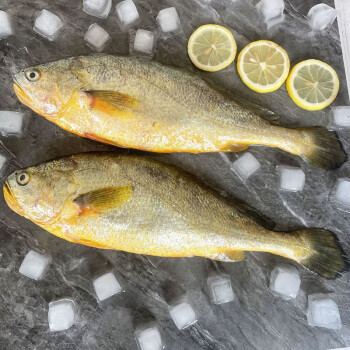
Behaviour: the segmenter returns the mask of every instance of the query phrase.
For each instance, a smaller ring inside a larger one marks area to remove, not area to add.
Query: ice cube
[[[141,330],[137,330],[135,333],[136,339],[140,350],[159,350],[163,349],[163,345],[161,335],[158,329],[158,327],[154,326],[150,327],[148,327]]]
[[[234,295],[231,284],[231,280],[229,276],[224,274],[219,274],[221,275],[209,276],[207,280],[207,284],[209,288],[210,296],[214,304],[221,304],[229,302],[234,300]]]
[[[336,107],[334,107],[332,108],[333,114],[334,125],[344,128],[350,128],[350,106],[340,106]]]
[[[283,14],[284,8],[284,0],[261,0],[256,6],[257,10],[262,14],[266,23],[270,22],[272,20],[276,20],[283,17],[284,18]]]
[[[23,275],[35,280],[39,280],[42,279],[46,271],[49,264],[50,260],[47,256],[43,255],[32,250],[27,253],[20,267],[19,272]]]
[[[179,330],[181,330],[197,322],[197,318],[195,313],[191,305],[185,301],[169,307],[169,311],[172,319]]]
[[[69,328],[74,325],[76,316],[76,309],[74,301],[70,299],[62,299],[57,301],[49,303],[48,319],[50,331],[53,332],[65,330]]]
[[[284,299],[288,300],[289,299],[296,298],[300,287],[301,282],[298,270],[293,266],[285,265],[281,265],[274,268],[271,274],[270,281],[270,289],[274,292],[278,294]]]
[[[50,40],[51,41],[55,39],[57,37],[60,30],[63,26],[63,23],[60,18],[56,15],[44,9],[42,11],[38,13],[35,22],[33,30],[42,36]]]
[[[110,297],[123,291],[123,290],[120,284],[113,273],[109,272],[99,277],[93,281],[93,285],[97,296],[100,301],[102,301]]]
[[[246,180],[247,179],[261,167],[260,163],[250,152],[246,152],[236,160],[232,163],[231,168],[242,180]]]
[[[121,28],[124,30],[138,23],[140,17],[137,9],[133,1],[131,0],[125,0],[117,4],[116,8],[117,14]]]
[[[84,37],[84,39],[87,45],[92,49],[98,52],[101,52],[104,48],[109,40],[110,40],[110,36],[102,27],[95,23],[91,24],[86,33]]]
[[[315,31],[319,31],[323,30],[332,25],[337,16],[336,10],[332,7],[326,4],[322,3],[321,3],[312,7],[309,11],[307,16],[310,27]]]
[[[19,112],[5,111],[0,111],[0,132],[3,134],[17,134],[21,132],[22,128],[24,114]]]
[[[155,35],[153,32],[141,29],[138,29],[136,33],[135,39],[134,41],[133,50],[135,53],[139,53],[151,56],[153,56],[155,45]]]
[[[285,18],[285,15],[283,14],[279,16],[265,21],[266,24],[268,29],[269,29],[283,22]]]
[[[5,12],[4,11],[0,11],[0,39],[2,39],[12,35],[13,33],[10,16]]]
[[[2,155],[0,153],[0,172],[1,172],[4,166],[4,163],[5,165],[7,158]]]
[[[350,179],[344,178],[339,178],[337,182],[335,187],[334,194],[334,198],[337,203],[347,208],[350,208]]]
[[[342,326],[342,324],[337,304],[326,294],[314,294],[308,296],[308,303],[307,318],[308,322],[311,326],[322,327],[332,329],[340,329]]]
[[[110,0],[84,0],[83,5],[83,11],[89,15],[104,19],[107,18],[110,11],[112,5],[112,1]]]
[[[160,11],[157,15],[156,20],[159,26],[163,33],[170,34],[175,34],[180,32],[181,30],[181,25],[179,16],[175,7],[169,7],[171,8],[166,8]]]
[[[289,191],[293,192],[302,191],[304,187],[305,183],[305,174],[300,168],[287,166],[278,166],[277,168],[280,174],[280,189],[284,191]]]

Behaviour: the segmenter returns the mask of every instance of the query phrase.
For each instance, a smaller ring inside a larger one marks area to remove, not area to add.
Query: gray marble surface
[[[141,256],[115,251],[104,251],[69,243],[53,236],[11,211],[0,197],[0,349],[27,350],[110,349],[135,349],[134,326],[153,317],[159,325],[168,350],[226,350],[237,349],[300,350],[327,349],[350,346],[349,273],[345,273],[337,280],[327,281],[299,268],[302,280],[301,289],[296,299],[285,301],[273,295],[268,287],[270,273],[275,264],[287,261],[282,258],[262,253],[247,254],[246,260],[238,263],[216,264],[201,258],[170,259]],[[28,166],[57,156],[92,150],[121,150],[96,143],[68,133],[35,114],[21,104],[14,95],[11,82],[11,74],[24,67],[74,55],[89,54],[91,50],[83,44],[83,36],[90,24],[96,22],[105,27],[113,38],[105,52],[125,55],[128,51],[128,36],[118,30],[113,0],[113,9],[107,20],[98,20],[82,12],[82,0],[0,0],[0,8],[12,14],[17,34],[0,42],[0,110],[16,110],[25,111],[29,127],[22,137],[1,137],[1,149],[11,159],[2,179],[14,168]],[[339,237],[345,250],[349,255],[349,232],[350,214],[338,210],[330,200],[330,193],[338,177],[349,176],[350,161],[337,170],[327,172],[308,165],[300,159],[275,149],[257,147],[250,149],[263,166],[244,184],[229,170],[229,166],[219,154],[196,155],[178,154],[153,156],[164,161],[178,165],[196,175],[224,196],[235,196],[245,201],[275,221],[277,229],[294,229],[303,225],[331,228]],[[267,38],[279,43],[288,51],[292,64],[307,58],[316,58],[326,61],[336,69],[341,81],[340,93],[334,105],[348,104],[346,87],[337,24],[317,34],[311,32],[306,21],[306,15],[310,7],[319,1],[309,0],[286,0],[286,20],[269,32],[255,10],[251,0],[212,0],[210,5],[203,0],[135,0],[142,17],[140,28],[156,28],[155,17],[161,8],[176,6],[185,32],[181,35],[166,40],[158,39],[155,60],[194,71],[186,53],[187,39],[195,28],[205,23],[220,23],[234,32],[239,51],[250,41]],[[327,125],[331,115],[330,107],[320,112],[308,112],[296,107],[288,96],[284,86],[276,92],[260,95],[249,90],[239,79],[235,66],[231,66],[221,72],[203,75],[234,96],[238,94],[259,103],[281,115],[282,124],[291,125]],[[330,293],[339,306],[343,325],[341,331],[310,327],[306,320],[307,295],[316,292]],[[76,301],[79,311],[77,324],[66,332],[49,333],[47,320],[48,302],[63,297],[71,297]],[[176,290],[186,293],[198,315],[199,323],[183,331],[178,331],[169,316],[166,303],[167,292]],[[216,306],[210,302],[205,290],[206,276],[214,269],[220,269],[231,276],[237,299],[232,303]],[[124,284],[126,292],[101,303],[97,302],[92,285],[92,277],[97,269],[111,267]],[[58,39],[51,43],[35,34],[32,29],[34,12],[45,8],[57,14],[65,21],[65,27]],[[278,191],[278,178],[275,166],[281,164],[300,165],[306,174],[306,186],[302,193],[282,193]],[[18,271],[23,258],[30,249],[41,251],[53,258],[44,280],[37,282],[20,275]],[[349,133],[339,132],[346,152],[350,153]],[[229,158],[233,160],[239,155],[230,153]],[[333,6],[333,1],[323,1]]]

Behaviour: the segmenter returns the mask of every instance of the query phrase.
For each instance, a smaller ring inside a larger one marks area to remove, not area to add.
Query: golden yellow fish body
[[[308,128],[290,129],[272,125],[255,114],[241,107],[212,88],[199,77],[177,69],[132,57],[123,57],[102,55],[66,59],[28,69],[15,75],[14,80],[14,89],[21,101],[32,109],[68,131],[103,142],[119,146],[155,152],[202,152],[239,151],[245,149],[250,145],[265,145],[277,147],[291,153],[302,156],[317,166],[331,168],[343,163],[345,157],[334,134],[323,128]]]
[[[4,187],[5,200],[12,209],[31,220],[53,234],[69,241],[100,248],[124,250],[129,252],[169,257],[201,256],[224,261],[244,259],[243,251],[263,251],[288,257],[327,277],[331,277],[344,266],[342,255],[331,233],[321,229],[304,229],[291,234],[273,232],[261,226],[251,210],[240,204],[228,204],[202,186],[189,176],[174,168],[149,159],[135,156],[107,154],[80,154],[56,160],[12,174]],[[317,249],[318,239],[328,240],[326,262],[337,268],[331,275],[328,270],[328,265],[320,267],[311,262],[319,253]]]

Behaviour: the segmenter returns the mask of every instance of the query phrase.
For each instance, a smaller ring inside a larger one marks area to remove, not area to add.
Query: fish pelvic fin
[[[323,127],[311,127],[307,128],[299,128],[295,130],[299,131],[305,134],[308,141],[307,143],[310,143],[310,147],[305,147],[305,152],[299,155],[316,167],[328,170],[333,169],[339,167],[347,160],[347,156],[343,149],[341,144],[338,138],[336,133],[327,129]]]
[[[341,247],[337,238],[334,233],[325,229],[315,228],[311,228],[309,229],[302,229],[298,230],[293,233],[296,237],[303,242],[306,249],[304,249],[305,253],[298,259],[294,259],[306,268],[322,277],[329,279],[333,279],[339,276],[349,266],[348,261]]]
[[[208,257],[209,258],[213,260],[224,262],[234,262],[241,261],[245,259],[245,256],[244,251],[240,251],[236,250],[237,251],[229,251],[222,253],[215,254]]]

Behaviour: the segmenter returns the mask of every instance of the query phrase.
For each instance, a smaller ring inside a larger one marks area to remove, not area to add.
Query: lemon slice
[[[284,49],[275,43],[267,40],[261,40],[250,43],[239,53],[237,66],[238,72],[243,82],[251,89],[260,93],[265,93],[277,90],[285,81],[289,73],[290,63],[288,55]]]
[[[231,32],[227,29],[221,26],[212,24],[204,25],[193,32],[188,42],[188,53],[191,60],[196,67],[205,71],[213,72],[221,70],[231,64],[236,56],[237,48],[236,42]]]
[[[303,61],[293,67],[289,76],[286,84],[288,92],[293,101],[300,107],[309,110],[319,110],[324,108],[331,104],[337,96],[339,89],[339,80],[336,71],[329,65],[319,60],[309,59],[310,60]]]

